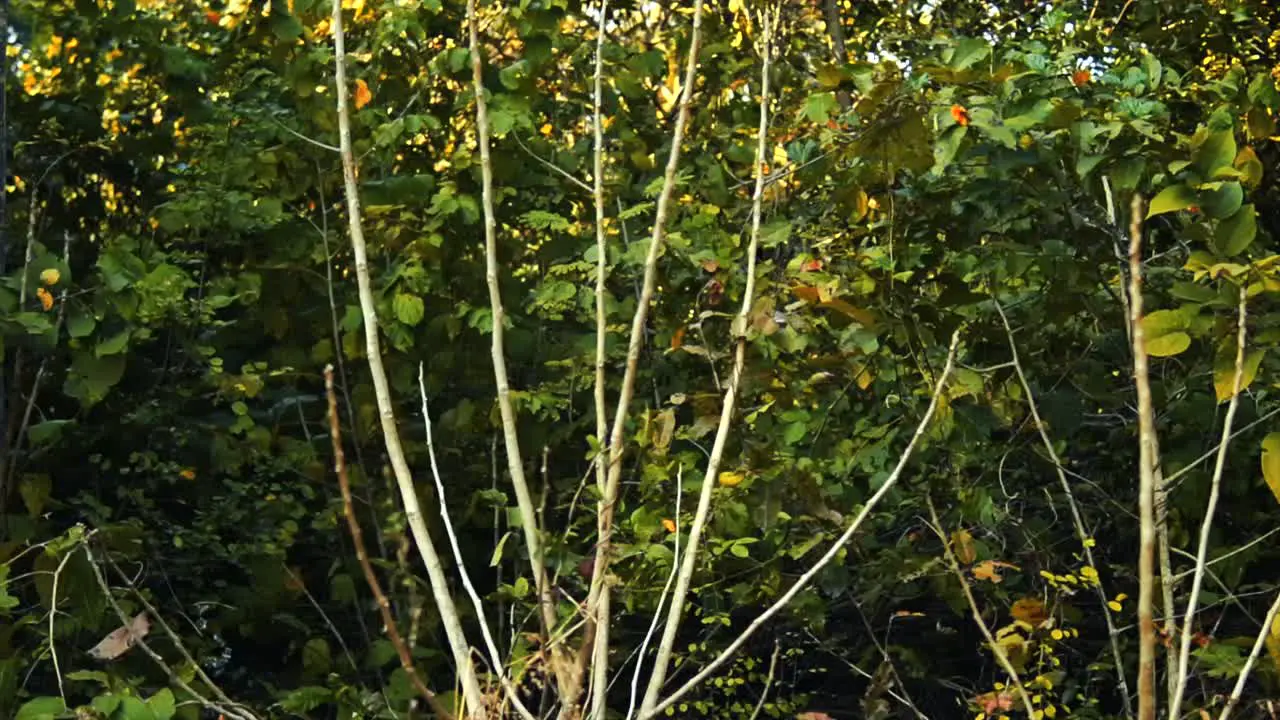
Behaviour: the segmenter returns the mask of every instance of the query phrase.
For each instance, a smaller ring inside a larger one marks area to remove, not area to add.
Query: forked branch
[[[450,593],[445,572],[422,515],[412,475],[400,440],[386,372],[383,366],[375,301],[369,272],[367,248],[363,232],[362,217],[352,145],[343,30],[342,3],[334,2],[331,24],[334,41],[336,97],[344,188],[365,338],[365,350],[374,387],[384,442],[414,541],[428,572],[434,600],[440,615],[454,659],[469,714],[484,712],[484,701],[456,606]]]

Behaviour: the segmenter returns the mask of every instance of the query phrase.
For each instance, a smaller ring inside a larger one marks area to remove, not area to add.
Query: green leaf
[[[69,336],[73,338],[82,338],[91,335],[96,325],[96,319],[91,315],[81,311],[72,311],[67,318],[67,327]]]
[[[497,543],[491,556],[490,567],[498,567],[502,559],[503,550],[508,539],[511,537],[512,533],[508,530],[502,537],[498,543]]]
[[[307,713],[334,700],[333,692],[327,688],[318,686],[306,686],[291,692],[280,701],[281,708],[287,711],[300,714]]]
[[[51,477],[45,473],[32,473],[24,476],[19,484],[19,492],[30,517],[35,518],[41,515],[48,499],[51,495]]]
[[[980,122],[975,120],[972,125],[980,130],[984,134],[1007,148],[1011,148],[1016,147],[1017,141],[1011,130],[999,124]]]
[[[1235,378],[1235,346],[1233,342],[1227,344],[1223,349],[1228,352],[1220,352],[1215,364],[1213,376],[1216,397],[1219,403],[1229,400],[1233,394]],[[1255,379],[1261,363],[1266,353],[1265,348],[1246,352],[1243,364],[1240,391],[1247,390]]]
[[[44,446],[54,441],[61,436],[63,429],[75,421],[63,419],[61,420],[49,420],[34,424],[28,429],[28,440],[34,446]]]
[[[991,46],[986,40],[979,38],[960,38],[956,42],[947,60],[950,67],[956,70],[966,69],[988,57],[991,52]]]
[[[95,355],[100,358],[105,356],[114,355],[122,352],[127,348],[130,335],[130,331],[126,329],[117,333],[111,337],[98,343],[95,349]]]
[[[138,698],[130,696],[122,696],[118,713],[119,720],[158,720],[148,705]]]
[[[424,319],[425,310],[424,300],[419,296],[405,293],[396,293],[393,302],[393,310],[398,321],[409,326],[416,326]]]
[[[307,641],[302,649],[302,661],[304,672],[314,676],[322,675],[328,671],[332,663],[331,652],[328,642],[323,638],[316,637]]]
[[[1148,354],[1155,357],[1169,357],[1177,355],[1185,351],[1190,345],[1191,337],[1184,332],[1173,332],[1147,341],[1146,345]]]
[[[60,697],[37,697],[20,706],[13,720],[49,720],[66,712],[67,710],[65,703]]]
[[[806,100],[804,106],[804,114],[811,121],[818,124],[825,124],[838,108],[837,98],[833,92],[820,92],[809,96]]]
[[[1184,183],[1163,188],[1152,200],[1148,208],[1146,217],[1148,218],[1165,213],[1185,210],[1196,203],[1196,192]]]
[[[1218,219],[1226,218],[1236,213],[1241,207],[1243,200],[1243,190],[1240,183],[1235,181],[1224,181],[1216,188],[1210,187],[1201,191],[1198,200],[1198,205],[1207,217]]]
[[[1224,256],[1232,256],[1240,254],[1250,246],[1255,238],[1257,231],[1256,211],[1254,204],[1248,204],[1243,206],[1233,215],[1220,222],[1214,236],[1214,250]]]
[[[1237,147],[1233,132],[1229,130],[1211,131],[1203,127],[1194,137],[1192,141],[1193,150],[1191,156],[1193,166],[1202,177],[1211,177],[1218,168],[1231,165],[1237,154]]]
[[[164,688],[156,693],[147,700],[147,705],[157,720],[169,720],[175,715],[176,705],[174,694],[168,688]]]
[[[968,126],[954,125],[940,135],[934,145],[934,163],[932,171],[936,174],[941,174],[953,161],[968,130]]]
[[[1141,321],[1142,328],[1148,339],[1174,332],[1187,329],[1189,325],[1187,317],[1184,313],[1178,310],[1158,310],[1145,315]]]

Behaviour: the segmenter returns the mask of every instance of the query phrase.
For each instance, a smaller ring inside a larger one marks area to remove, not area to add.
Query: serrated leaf
[[[417,326],[422,320],[425,313],[425,307],[423,299],[419,296],[405,293],[397,293],[393,300],[393,311],[398,321],[409,326]]]

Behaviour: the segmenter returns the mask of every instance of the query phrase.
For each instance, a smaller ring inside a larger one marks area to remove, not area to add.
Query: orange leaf
[[[665,517],[662,521],[662,525],[667,532],[672,533],[676,532],[677,528],[676,523],[671,519],[665,519]]]
[[[685,334],[686,334],[686,328],[682,326],[673,334],[671,341],[671,350],[678,350],[682,347]]]
[[[356,109],[359,110],[371,101],[372,95],[365,81],[358,79],[355,84],[354,103]]]
[[[1021,569],[1012,564],[993,560],[988,560],[975,565],[971,571],[975,579],[988,581],[999,584],[1004,578],[1000,575],[999,568],[1005,568],[1015,570]]]
[[[1087,69],[1081,69],[1074,72],[1071,77],[1073,85],[1079,87],[1088,84],[1091,80],[1091,72]]]
[[[709,259],[707,260],[703,260],[700,264],[704,271],[714,273],[720,268],[718,261],[714,259]]]
[[[1048,619],[1048,614],[1042,602],[1036,598],[1025,597],[1016,601],[1011,608],[1011,614],[1015,620],[1026,622],[1034,626],[1039,626]]]
[[[823,262],[819,259],[811,259],[802,264],[801,270],[810,272],[822,270]]]
[[[966,108],[958,103],[950,107],[950,113],[956,123],[962,126],[967,126],[970,121],[969,115]]]

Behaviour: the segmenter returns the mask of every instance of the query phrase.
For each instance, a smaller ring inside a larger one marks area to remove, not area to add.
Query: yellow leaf
[[[47,286],[52,286],[57,284],[60,279],[60,272],[55,268],[48,268],[40,273],[40,280]]]
[[[743,8],[743,0],[729,0],[728,6],[729,12],[734,13],[740,12]]]
[[[745,476],[742,472],[721,472],[718,477],[719,484],[726,487],[734,487],[738,485],[744,480]]]
[[[959,530],[952,533],[951,539],[953,550],[961,564],[966,565],[973,563],[976,558],[976,551],[973,538],[967,530]]]
[[[1233,395],[1236,369],[1234,365],[1235,347],[1233,342],[1219,349],[1219,353],[1214,369],[1214,384],[1216,396],[1219,403],[1229,400]],[[1248,388],[1255,378],[1264,355],[1265,350],[1254,350],[1245,355],[1240,390],[1242,391]]]
[[[1278,501],[1280,501],[1280,432],[1273,432],[1266,436],[1262,442],[1261,466],[1264,479]]]
[[[672,533],[676,532],[677,528],[675,522],[671,519],[663,519],[662,524],[664,528],[667,532]]]
[[[354,103],[356,109],[359,110],[371,101],[372,95],[365,81],[358,79],[355,84]]]

